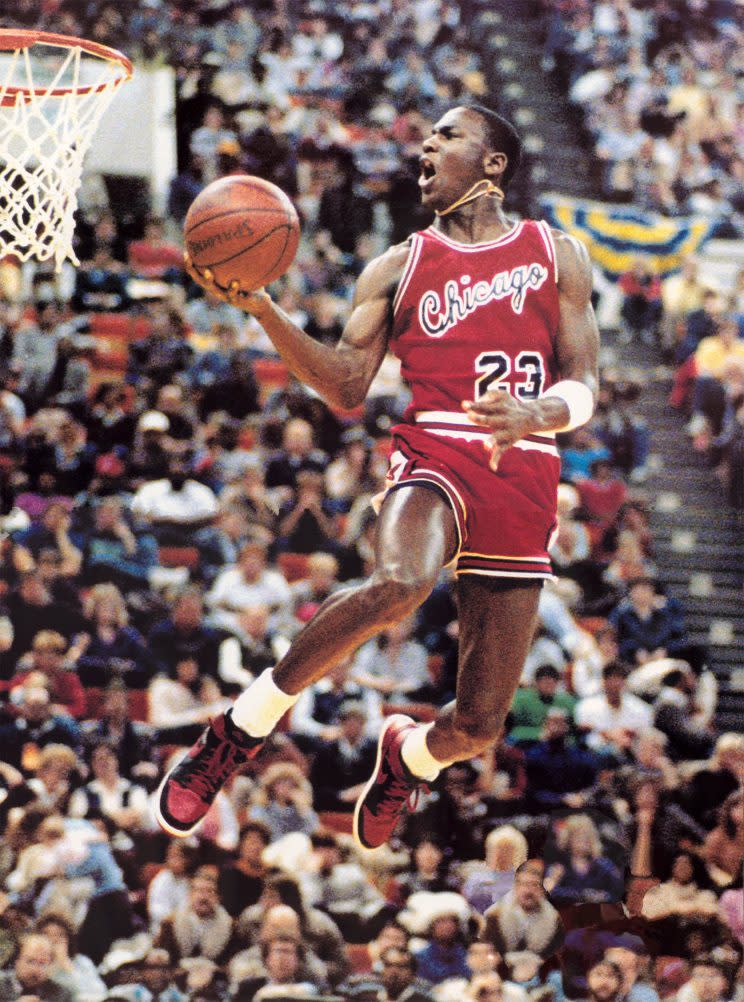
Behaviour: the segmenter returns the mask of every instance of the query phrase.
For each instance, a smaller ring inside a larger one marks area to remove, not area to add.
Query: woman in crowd
[[[114,677],[120,677],[129,688],[145,688],[153,672],[153,666],[148,650],[140,633],[129,625],[129,616],[121,593],[115,585],[110,583],[101,583],[94,586],[89,593],[84,610],[89,623],[89,641],[78,662],[78,672],[84,685],[101,687],[109,684]]]
[[[313,793],[311,786],[298,767],[290,763],[276,763],[268,768],[261,778],[260,786],[255,803],[250,812],[251,819],[268,825],[272,841],[292,832],[301,832],[309,835],[318,828],[318,819],[312,807]]]
[[[93,961],[86,954],[78,953],[74,925],[67,916],[56,912],[47,912],[35,924],[35,931],[44,935],[52,943],[54,959],[51,975],[53,981],[70,992],[75,1002],[100,1002],[107,994],[107,987],[99,974]]]
[[[603,856],[603,846],[595,824],[588,815],[576,815],[566,819],[559,829],[557,842],[561,853],[558,861],[549,867],[545,883],[554,904],[563,905],[585,902],[614,902],[622,900],[624,893],[624,883],[622,875],[614,864]]]
[[[709,874],[718,886],[726,886],[732,883],[741,873],[744,860],[744,793],[737,791],[728,796],[719,810],[718,824],[710,833],[704,843],[701,854],[706,862]]]

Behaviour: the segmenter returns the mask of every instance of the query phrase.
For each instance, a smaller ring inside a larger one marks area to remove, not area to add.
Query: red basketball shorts
[[[546,434],[528,436],[503,453],[496,472],[490,470],[489,432],[476,429],[464,415],[451,412],[423,412],[416,415],[416,422],[393,427],[389,466],[384,494],[404,486],[418,484],[436,488],[449,500],[456,521],[458,537],[458,551],[454,560],[456,573],[515,578],[550,578],[552,574],[548,548],[556,526],[556,507],[560,460],[554,437]]]

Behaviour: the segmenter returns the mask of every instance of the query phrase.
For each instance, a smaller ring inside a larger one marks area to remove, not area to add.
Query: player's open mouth
[[[420,174],[418,183],[421,190],[425,190],[429,188],[436,175],[436,169],[432,161],[423,156],[420,160]]]

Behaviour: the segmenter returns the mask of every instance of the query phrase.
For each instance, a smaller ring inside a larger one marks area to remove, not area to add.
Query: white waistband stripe
[[[422,411],[416,413],[415,418],[416,422],[421,424],[434,423],[450,424],[454,425],[479,427],[463,412],[431,411]],[[555,439],[555,432],[545,431],[538,433],[540,437],[548,439]],[[486,430],[484,430],[486,434],[490,433]]]

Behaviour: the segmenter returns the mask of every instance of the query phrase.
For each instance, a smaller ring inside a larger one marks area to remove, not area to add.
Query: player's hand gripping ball
[[[274,281],[287,271],[295,257],[299,241],[300,229],[297,213],[288,196],[275,185],[260,178],[244,175],[232,175],[220,179],[207,186],[197,197],[189,208],[184,225],[186,249],[185,261],[188,272],[198,283],[215,294],[244,308],[249,308],[253,293]]]

